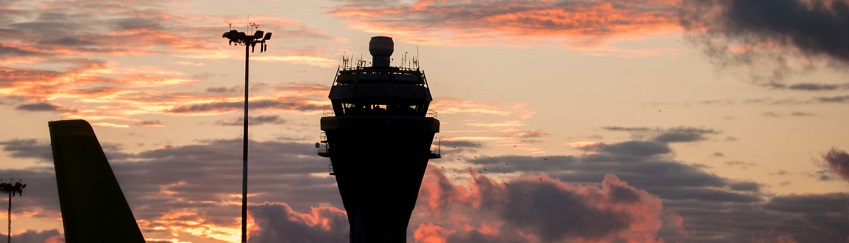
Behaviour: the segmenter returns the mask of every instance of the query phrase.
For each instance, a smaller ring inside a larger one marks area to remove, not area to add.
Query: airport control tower
[[[348,60],[344,60],[338,71],[329,94],[335,116],[321,117],[322,141],[316,145],[319,149],[318,154],[331,159],[331,175],[335,175],[350,225],[350,242],[388,242],[399,243],[406,242],[406,229],[415,204],[425,169],[429,159],[441,157],[431,149],[435,134],[439,131],[439,121],[428,114],[428,107],[432,99],[424,73],[418,67],[390,66],[390,57],[395,49],[392,37],[376,36],[369,41],[369,50],[373,58],[370,68],[361,59],[355,65]]]

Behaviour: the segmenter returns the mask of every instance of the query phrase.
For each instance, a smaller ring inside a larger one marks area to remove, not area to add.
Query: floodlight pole
[[[9,197],[8,214],[8,231],[7,238],[8,236],[7,243],[9,243],[11,242],[11,216],[12,198],[13,193],[9,193]]]
[[[232,29],[224,34],[221,38],[229,38],[230,44],[245,45],[245,83],[243,129],[243,147],[242,194],[241,217],[241,243],[247,243],[247,191],[248,169],[248,122],[249,100],[249,58],[250,54],[254,49],[256,44],[260,43],[260,52],[264,52],[266,49],[265,41],[270,40],[271,36],[270,32],[266,33],[258,29],[259,25],[255,23],[250,23],[251,27],[256,28],[256,32],[252,35],[248,35],[244,32],[239,32]]]
[[[25,188],[27,184],[22,184],[20,180],[14,184],[2,182],[2,179],[0,179],[0,192],[9,194],[8,209],[8,227],[7,242],[10,243],[11,241],[11,223],[12,201],[12,197],[17,193],[20,195],[22,195],[23,188]],[[14,181],[13,179],[9,181]]]
[[[243,129],[243,153],[242,194],[241,217],[241,243],[247,243],[246,225],[247,221],[247,194],[248,172],[248,125],[249,85],[249,51],[250,45],[245,45],[245,83],[244,106]]]

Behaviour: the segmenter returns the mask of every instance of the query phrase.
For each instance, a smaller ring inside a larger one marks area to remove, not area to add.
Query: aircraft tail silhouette
[[[65,237],[65,241],[69,243],[82,242],[145,242],[142,234],[113,172],[90,124],[84,120],[63,120],[48,122],[58,190]]]

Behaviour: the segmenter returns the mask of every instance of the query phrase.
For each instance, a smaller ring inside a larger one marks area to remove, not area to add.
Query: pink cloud
[[[527,103],[506,103],[502,104],[479,102],[471,100],[467,100],[454,98],[440,98],[433,101],[430,106],[430,109],[435,111],[439,114],[458,114],[481,115],[508,116],[513,116],[523,118],[529,118],[535,113],[527,108]]]
[[[668,216],[668,221],[669,221],[671,225],[679,235],[686,236],[690,236],[693,234],[687,230],[684,226],[684,218],[678,214],[674,213],[670,213]]]
[[[769,231],[763,232],[756,232],[752,234],[751,241],[753,243],[795,243],[797,242],[793,236],[791,235],[778,232],[774,229],[770,229]]]
[[[471,177],[465,184],[454,184],[437,168],[429,167],[420,192],[420,205],[414,213],[414,220],[411,224],[416,240],[432,242],[453,242],[472,239],[497,239],[504,241],[543,242],[582,241],[620,241],[649,242],[658,241],[657,234],[663,223],[661,218],[662,204],[659,198],[643,190],[632,187],[614,175],[606,175],[600,186],[578,185],[564,182],[551,178],[544,174],[525,176],[499,181],[470,171]]]
[[[617,36],[635,36],[647,33],[675,31],[679,29],[677,19],[677,0],[653,0],[625,1],[619,0],[558,2],[541,0],[531,1],[488,1],[482,2],[449,0],[447,1],[418,1],[411,3],[392,2],[376,4],[354,2],[338,7],[331,12],[347,21],[352,27],[372,32],[390,32],[396,35],[415,42],[440,45],[468,45],[491,44],[514,46],[524,46],[528,44],[543,43],[538,40],[541,36],[559,42],[582,45],[595,43]]]
[[[256,226],[250,231],[250,237],[251,241],[262,242],[340,242],[346,240],[348,236],[348,230],[347,217],[345,211],[331,206],[323,206],[311,207],[309,212],[305,213],[300,213],[292,210],[290,206],[284,203],[267,203],[262,205],[252,206],[250,211]]]

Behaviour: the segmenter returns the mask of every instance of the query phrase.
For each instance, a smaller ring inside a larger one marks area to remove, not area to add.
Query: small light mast
[[[435,134],[439,132],[439,121],[427,110],[432,98],[424,73],[419,68],[394,67],[389,64],[394,50],[394,42],[390,36],[374,36],[369,43],[369,51],[372,56],[372,66],[364,66],[361,59],[356,66],[349,66],[349,58],[343,58],[343,65],[339,68],[329,94],[334,115],[327,114],[320,119],[322,132],[321,141],[316,144],[318,154],[331,160],[330,174],[335,176],[350,225],[350,242],[355,243],[389,242],[398,243],[406,242],[407,228],[411,214],[415,206],[422,179],[429,159],[440,158],[438,144],[432,149]]]
[[[12,204],[12,198],[16,193],[18,196],[22,196],[22,192],[26,185],[22,183],[22,179],[18,179],[18,181],[13,183],[14,179],[10,178],[10,183],[3,182],[0,178],[0,192],[6,193],[9,195],[8,208],[8,231],[7,238],[8,236],[7,242],[11,243],[11,226]]]

